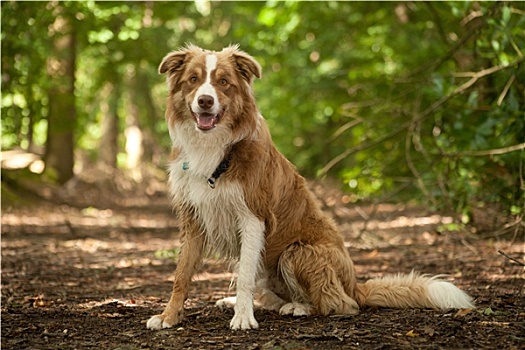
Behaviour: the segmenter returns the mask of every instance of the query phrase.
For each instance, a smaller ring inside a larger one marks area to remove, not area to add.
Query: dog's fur
[[[149,319],[147,327],[153,329],[168,328],[180,322],[191,279],[204,254],[211,253],[238,260],[237,297],[219,300],[216,305],[233,307],[235,311],[230,324],[232,329],[258,328],[258,324],[254,317],[254,306],[296,316],[314,314],[356,314],[361,306],[433,308],[473,308],[472,299],[452,284],[439,279],[414,273],[370,280],[363,284],[357,283],[353,264],[340,234],[331,220],[325,217],[316,203],[303,178],[274,146],[266,123],[257,108],[252,89],[253,79],[261,76],[261,67],[252,57],[232,45],[216,53],[190,45],[180,50],[169,53],[160,63],[159,72],[166,73],[169,90],[166,117],[173,146],[169,174],[169,181],[175,209],[179,216],[183,241],[171,297],[164,312]],[[224,160],[228,160],[222,175],[216,177],[216,188],[211,188],[206,181]]]

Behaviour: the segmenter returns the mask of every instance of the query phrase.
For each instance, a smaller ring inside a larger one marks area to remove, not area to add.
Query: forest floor
[[[452,219],[416,206],[383,204],[374,206],[345,204],[345,197],[333,189],[312,184],[325,209],[339,224],[361,281],[391,273],[408,273],[413,270],[431,274],[448,273],[448,279],[474,297],[477,308],[470,310],[404,310],[365,308],[355,317],[283,317],[273,312],[255,311],[260,329],[234,332],[228,328],[233,311],[214,307],[215,300],[235,294],[229,287],[232,275],[227,263],[206,259],[201,272],[195,276],[187,302],[184,321],[171,329],[156,331],[146,329],[146,319],[163,311],[170,295],[179,235],[176,217],[172,213],[161,182],[145,191],[148,196],[132,189],[118,189],[108,197],[110,192],[75,183],[61,190],[34,185],[34,195],[13,185],[8,176],[2,184],[2,250],[1,349],[338,349],[404,349],[408,348],[453,349],[525,349],[525,270],[520,263],[524,257],[523,234],[500,236],[496,233],[482,236],[466,231],[450,232],[445,229]]]

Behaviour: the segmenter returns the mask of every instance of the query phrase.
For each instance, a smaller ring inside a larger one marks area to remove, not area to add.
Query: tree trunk
[[[76,48],[75,35],[71,21],[58,2],[54,10],[56,18],[49,30],[53,38],[54,55],[47,60],[47,70],[50,77],[49,102],[49,109],[46,152],[45,156],[46,172],[50,177],[62,184],[66,182],[74,176],[74,130],[76,122],[76,115],[74,89],[75,78]]]
[[[140,114],[139,107],[137,103],[139,97],[137,94],[136,84],[134,84],[136,78],[134,73],[128,75],[127,83],[130,88],[128,91],[129,94],[128,111],[126,119],[126,126],[125,135],[126,139],[127,167],[131,172],[132,178],[139,182],[142,180],[141,166],[143,153],[143,133],[141,129]]]
[[[102,93],[103,99],[101,106],[101,110],[103,114],[102,127],[102,136],[100,144],[99,161],[108,170],[115,170],[117,167],[118,145],[119,125],[118,106],[120,91],[119,84],[112,81],[108,81],[105,86]]]
[[[136,96],[142,98],[144,109],[144,119],[142,120],[143,144],[143,160],[146,162],[152,162],[154,163],[159,162],[160,155],[164,152],[159,146],[159,142],[155,138],[156,133],[155,128],[156,124],[158,121],[158,112],[153,101],[153,98],[151,94],[151,85],[146,74],[143,70],[142,63],[138,68],[136,74],[136,84],[134,84],[135,92]]]

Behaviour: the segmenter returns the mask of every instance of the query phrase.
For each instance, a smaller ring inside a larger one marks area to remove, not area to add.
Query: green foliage
[[[235,42],[259,60],[264,68],[263,79],[256,82],[255,89],[261,111],[267,119],[277,146],[307,176],[338,176],[353,201],[379,198],[390,200],[421,200],[434,209],[447,209],[468,217],[472,208],[491,203],[501,203],[509,215],[524,215],[523,163],[525,151],[511,147],[525,142],[524,85],[525,10],[519,2],[412,2],[390,3],[358,2],[99,2],[63,2],[74,21],[77,41],[76,99],[77,113],[77,147],[96,158],[102,131],[101,125],[105,86],[109,81],[122,86],[117,103],[121,131],[119,142],[123,150],[125,120],[133,103],[139,107],[140,127],[153,135],[157,145],[167,151],[170,142],[162,115],[166,90],[164,79],[157,74],[157,65],[166,53],[191,42],[214,50]],[[53,37],[49,29],[55,18],[48,3],[2,2],[2,148],[44,146],[49,99],[47,65]]]

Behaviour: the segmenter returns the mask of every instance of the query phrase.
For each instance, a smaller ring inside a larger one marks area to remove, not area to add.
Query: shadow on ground
[[[226,263],[210,260],[205,261],[202,271],[196,276],[186,306],[186,319],[172,330],[152,331],[146,329],[145,321],[151,316],[162,311],[169,297],[176,253],[179,245],[177,223],[164,196],[156,196],[155,205],[107,206],[94,207],[44,201],[22,206],[2,203],[2,349],[340,349],[455,348],[520,349],[525,347],[525,326],[524,267],[498,252],[498,250],[522,262],[524,252],[523,237],[519,235],[483,237],[465,232],[450,232],[438,229],[452,219],[420,208],[390,205],[372,207],[341,204],[337,194],[316,189],[325,209],[335,216],[344,235],[361,281],[390,273],[408,273],[412,270],[433,274],[448,273],[448,278],[475,298],[478,309],[464,311],[402,310],[365,308],[355,317],[282,317],[272,312],[256,311],[260,329],[247,331],[231,331],[228,326],[233,311],[213,307],[215,301],[234,292],[229,287],[231,276]]]

